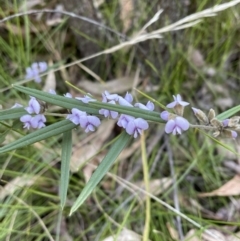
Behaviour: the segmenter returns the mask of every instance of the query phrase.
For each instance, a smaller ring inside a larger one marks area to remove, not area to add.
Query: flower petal
[[[160,113],[160,116],[163,120],[168,121],[169,113],[168,111],[164,111]]]
[[[134,120],[136,127],[140,129],[145,130],[149,128],[149,125],[147,121],[141,118],[138,118]]]
[[[181,128],[181,129],[185,131],[185,130],[189,129],[189,122],[185,119],[182,117],[179,116],[175,118],[175,122],[177,126]]]
[[[175,121],[173,120],[169,120],[166,124],[165,128],[165,132],[169,134],[169,133],[173,132],[173,131],[175,127]]]
[[[133,120],[129,122],[128,121],[126,128],[126,132],[130,135],[132,135],[134,132],[136,128],[136,126]]]
[[[132,107],[134,106],[130,104],[127,100],[120,96],[119,95],[118,101],[120,105]]]
[[[132,95],[127,92],[124,98],[124,99],[130,103],[132,103],[133,99]]]
[[[175,101],[172,102],[165,106],[168,108],[174,108],[176,106],[177,102]]]

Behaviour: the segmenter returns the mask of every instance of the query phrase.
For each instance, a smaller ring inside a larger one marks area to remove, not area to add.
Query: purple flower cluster
[[[121,114],[118,120],[117,125],[120,127],[124,128],[129,135],[133,135],[135,139],[136,138],[143,133],[142,132],[142,131],[148,129],[149,126],[147,121],[141,118],[136,118],[129,115],[123,114]],[[110,94],[109,92],[105,91],[102,95],[102,102],[105,103],[115,104],[117,103],[120,105],[124,106],[133,107],[132,102],[133,102],[133,98],[131,94],[127,93],[126,93],[125,97],[120,96],[116,94]],[[118,112],[105,109],[100,109],[98,114],[104,115],[105,118],[110,117],[114,119],[118,118]],[[140,103],[136,103],[134,106],[138,107],[143,109],[152,110],[154,109],[154,105],[152,102],[148,102],[146,106]]]
[[[102,115],[106,118],[118,119],[117,125],[125,129],[128,134],[133,135],[135,139],[143,132],[141,131],[148,129],[149,125],[148,125],[147,121],[141,118],[136,118],[129,115],[123,114],[119,115],[118,111],[113,111],[106,109],[100,109],[98,114]],[[95,116],[87,115],[87,113],[80,110],[76,108],[71,109],[71,114],[67,115],[67,119],[71,121],[76,125],[80,125],[81,127],[85,129],[85,132],[94,131],[96,126],[97,128],[100,124],[100,119]],[[125,106],[132,107],[133,98],[131,94],[126,93],[125,97],[120,96],[117,94],[111,94],[106,90],[102,95],[102,102],[105,103],[113,104],[113,105],[117,104]],[[135,106],[143,109],[150,110],[154,110],[154,104],[149,101],[146,106],[140,103],[136,103]],[[81,97],[74,97],[84,103],[88,103],[96,100],[92,98],[90,94]],[[72,97],[66,94],[65,97]]]
[[[23,128],[27,128],[28,129],[32,128],[37,129],[43,128],[45,125],[46,119],[44,115],[40,113],[41,111],[41,106],[39,102],[37,101],[35,97],[30,97],[30,100],[27,107],[24,109],[30,114],[27,114],[21,117],[20,120],[20,121],[24,123],[24,124]]]
[[[73,108],[71,111],[72,113],[68,115],[66,119],[70,120],[72,122],[76,125],[80,125],[83,129],[84,128],[86,133],[88,133],[90,131],[94,131],[96,126],[97,128],[100,124],[101,123],[99,118],[95,116],[87,115],[87,113],[80,110],[76,108]]]
[[[28,79],[34,79],[36,83],[40,83],[41,81],[41,79],[39,75],[47,70],[48,66],[46,62],[36,62],[32,64],[31,67],[26,68],[26,73],[25,78]]]
[[[181,97],[179,94],[176,97],[174,96],[173,95],[174,101],[170,103],[165,107],[172,108],[176,114],[172,114],[167,111],[162,111],[164,112],[160,113],[160,117],[164,120],[167,121],[165,128],[165,132],[169,134],[170,133],[174,134],[172,135],[182,134],[182,131],[184,131],[188,130],[190,125],[188,121],[184,118],[182,117],[184,109],[185,106],[189,105],[189,103],[181,100],[183,99]]]

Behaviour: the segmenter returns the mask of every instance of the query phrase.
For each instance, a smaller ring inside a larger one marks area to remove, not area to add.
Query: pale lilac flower
[[[47,66],[48,67],[46,62],[36,62],[32,64],[31,67],[26,68],[26,73],[25,78],[28,79],[34,79],[35,81],[35,82],[39,83],[41,82],[41,78],[40,78],[39,74],[47,70]]]
[[[20,120],[20,121],[24,123],[24,124],[23,128],[27,128],[29,130],[32,126],[32,116],[30,115],[25,115],[21,117]]]
[[[223,127],[228,127],[229,121],[231,119],[226,119],[222,121]]]
[[[72,95],[70,93],[67,93],[63,95],[68,98],[72,98]]]
[[[143,130],[149,129],[148,128],[149,126],[147,121],[141,118],[135,118],[137,119],[130,120],[127,124],[126,128],[126,132],[130,135],[133,135],[135,139],[136,138],[137,138],[139,134],[141,135]]]
[[[17,103],[15,103],[11,108],[11,109],[23,107],[21,104]]]
[[[89,115],[87,116],[81,116],[80,125],[83,129],[84,128],[86,133],[88,133],[90,131],[94,131],[96,126],[97,128],[101,123],[99,118],[95,116],[91,116]]]
[[[185,106],[189,105],[189,103],[184,101],[182,101],[182,99],[180,95],[181,94],[177,94],[176,98],[173,94],[174,101],[170,103],[165,107],[169,108],[173,108],[178,105],[185,107]]]
[[[130,103],[132,103],[133,99],[132,95],[127,92],[124,98],[126,100]]]
[[[167,122],[165,128],[165,132],[169,134],[170,133],[174,134],[172,135],[181,134],[182,132],[183,131],[187,131],[185,130],[189,129],[189,122],[185,119],[182,117],[178,116],[174,119],[172,119]]]
[[[163,120],[168,121],[169,116],[169,112],[168,111],[164,111],[160,113],[160,116]]]
[[[119,105],[133,107],[133,105],[129,103],[126,99],[120,96],[119,95],[118,101]]]
[[[28,105],[29,106],[24,109],[30,114],[39,114],[41,109],[41,107],[39,103],[36,99],[37,98],[33,97],[30,96],[31,99],[30,100],[28,104]]]
[[[117,118],[118,114],[118,112],[105,109],[100,109],[99,112],[99,114],[104,115],[105,118],[109,117],[109,116],[114,119]],[[110,101],[108,103],[112,104],[116,104],[114,100]]]
[[[152,111],[154,110],[154,105],[151,101],[147,101],[149,102],[145,105],[141,103],[137,103],[133,106],[140,108],[141,109]]]
[[[119,119],[117,123],[118,126],[121,127],[126,128],[126,127],[130,120],[131,121],[135,119],[135,118],[131,116],[125,114],[121,114]]]
[[[32,64],[31,67],[31,68],[39,73],[41,73],[47,70],[47,66],[48,67],[46,62],[36,62]]]
[[[118,100],[119,95],[117,94],[111,94],[107,91],[104,91],[103,95],[102,93],[103,101],[104,103],[105,101],[104,100],[106,97],[106,100],[113,101],[111,100],[115,101],[119,101]]]
[[[31,120],[32,127],[35,128],[39,129],[45,127],[46,118],[45,117],[43,114],[38,114],[40,115],[33,116]]]
[[[88,103],[94,101],[96,101],[96,99],[94,99],[90,96],[89,95],[90,95],[89,92],[87,96],[86,94],[84,97],[76,97],[74,98],[80,100],[84,103]]]
[[[118,97],[118,101],[119,105],[127,106],[132,107],[134,106],[131,104],[133,100],[133,99],[132,95],[127,92],[124,98],[120,96]]]
[[[56,95],[56,91],[52,89],[49,89],[48,93],[55,95]]]
[[[81,120],[82,117],[87,115],[86,112],[85,112],[78,110],[80,109],[74,108],[71,110],[72,114],[68,114],[66,118],[67,119],[74,123],[76,125],[80,124]]]
[[[35,79],[36,84],[37,83],[40,83],[41,82],[41,78],[39,77],[39,73],[36,69],[29,67],[27,68],[26,69],[26,73],[25,78],[28,79]]]

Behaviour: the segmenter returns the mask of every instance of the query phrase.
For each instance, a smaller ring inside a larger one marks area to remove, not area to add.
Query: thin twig
[[[172,179],[173,181],[173,196],[175,209],[179,211],[180,213],[180,209],[178,195],[178,188],[176,184],[176,178],[175,174],[174,167],[173,157],[171,149],[169,142],[168,136],[165,136],[165,138],[167,149],[169,161],[170,170]],[[176,216],[176,224],[180,240],[183,240],[184,237],[182,227],[182,221],[180,216]]]
[[[215,131],[213,130],[218,130],[218,128],[216,127],[211,126],[199,125],[190,124],[190,127],[193,128],[197,128],[201,129],[210,130]]]
[[[150,192],[150,191],[149,184],[150,186],[149,179],[149,175],[147,158],[146,147],[145,139],[145,135],[144,132],[141,136],[141,152],[143,169],[144,179],[145,190],[148,192]],[[151,201],[149,196],[147,194],[146,196],[145,217],[145,221],[143,233],[143,241],[148,241],[149,239],[150,226],[151,214]]]
[[[31,10],[23,12],[20,12],[6,17],[1,20],[0,19],[0,23],[2,23],[9,20],[14,19],[14,18],[23,16],[28,15],[42,13],[60,13],[67,16],[74,18],[80,19],[81,20],[95,25],[103,29],[105,29],[115,34],[124,39],[127,39],[127,36],[114,30],[107,26],[103,24],[89,18],[75,14],[72,12],[65,11],[61,10],[45,9],[40,9],[42,10]]]

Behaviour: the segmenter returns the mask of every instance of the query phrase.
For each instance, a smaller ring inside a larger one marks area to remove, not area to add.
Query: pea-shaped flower
[[[180,94],[176,94],[178,95],[176,96],[173,95],[174,101],[170,103],[165,107],[169,108],[173,108],[176,114],[181,116],[183,115],[184,107],[188,105],[189,105],[189,103],[184,101],[182,101],[182,96],[181,98]]]
[[[149,102],[145,105],[141,103],[137,103],[133,106],[140,108],[141,109],[152,111],[154,110],[154,105],[151,101],[147,101]]]
[[[29,130],[32,126],[32,116],[30,115],[23,115],[20,119],[20,121],[24,123],[24,124],[23,128],[27,128]]]
[[[44,115],[40,114],[38,115],[37,115],[33,117],[32,118],[31,123],[33,128],[35,128],[39,129],[45,127],[45,124],[44,124],[46,121],[46,119]]]
[[[87,116],[82,116],[80,122],[80,126],[85,129],[85,132],[88,133],[90,131],[94,131],[96,126],[97,128],[101,123],[99,118],[95,116],[91,116],[89,115]]]
[[[134,117],[124,114],[121,114],[117,123],[118,126],[121,127],[126,128],[127,124],[131,121],[135,119]]]
[[[31,98],[29,102],[27,107],[24,109],[30,114],[39,114],[41,109],[41,107],[39,103],[36,99],[35,97],[29,97]]]
[[[174,135],[178,134],[182,134],[182,131],[185,131],[189,129],[189,122],[185,119],[182,117],[178,116],[174,119],[170,119],[166,124],[165,128],[165,132],[169,134],[170,133],[172,133]]]
[[[26,73],[25,78],[28,79],[34,79],[36,83],[40,83],[41,82],[41,78],[40,78],[39,74],[47,70],[48,66],[46,62],[36,62],[32,64],[31,67],[26,68]]]
[[[141,135],[143,130],[149,129],[148,128],[149,126],[147,121],[141,118],[135,118],[137,119],[130,120],[127,124],[126,128],[126,132],[130,135],[133,135],[135,139],[136,137],[137,139],[138,135]]]
[[[99,114],[104,115],[105,118],[110,117],[114,119],[116,119],[118,116],[118,112],[109,110],[107,109],[100,109],[99,112]],[[114,100],[110,101],[106,103],[115,104],[116,104]]]
[[[88,95],[83,96],[85,97],[76,97],[75,99],[81,100],[82,102],[86,104],[87,103],[94,101],[96,101],[96,99],[93,99],[89,93],[88,94]],[[68,97],[67,95],[66,97]]]
[[[127,92],[124,98],[120,96],[118,98],[119,105],[133,107],[133,105],[131,104],[133,100],[133,99],[132,95]]]
[[[103,100],[103,102],[112,101],[118,101],[118,99],[119,95],[117,94],[111,94],[107,91],[103,91],[105,92],[102,94]]]
[[[80,111],[79,109],[75,108],[74,108],[71,110],[72,114],[67,115],[66,119],[70,120],[72,122],[76,125],[80,124],[81,118],[82,116],[86,116],[87,115],[86,112]]]

